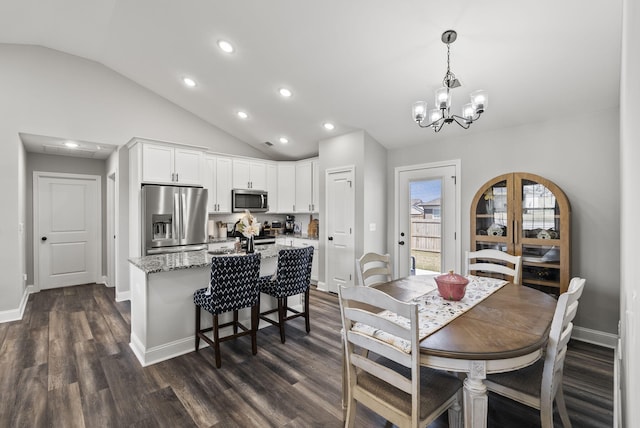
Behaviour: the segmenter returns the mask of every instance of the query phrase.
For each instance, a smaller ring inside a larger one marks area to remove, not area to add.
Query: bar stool
[[[297,317],[304,316],[305,320],[306,333],[310,332],[309,309],[309,293],[312,262],[314,247],[309,247],[284,249],[279,251],[276,275],[261,277],[259,281],[260,291],[277,299],[277,308],[260,313],[260,319],[268,322],[279,327],[281,342],[285,344],[285,322]],[[287,298],[296,295],[304,293],[304,310],[298,311],[288,307]],[[279,313],[277,322],[265,316],[275,312]]]
[[[220,342],[231,340],[244,335],[250,335],[252,342],[252,354],[257,355],[257,345],[256,334],[258,326],[259,302],[259,289],[258,282],[261,257],[259,253],[249,255],[213,257],[212,262],[209,287],[197,290],[194,294],[196,331],[195,336],[195,349],[198,353],[201,338],[214,348],[216,365],[217,369],[221,367]],[[251,307],[251,329],[246,328],[238,319],[238,310],[248,307]],[[211,313],[213,318],[213,327],[201,329],[201,308]],[[233,311],[233,320],[219,325],[218,315]],[[220,329],[231,325],[234,333],[221,338],[219,334]],[[213,331],[213,340],[204,333]],[[238,333],[238,327],[243,331]]]

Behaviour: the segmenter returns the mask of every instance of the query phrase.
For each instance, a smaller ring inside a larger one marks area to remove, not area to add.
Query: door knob
[[[41,241],[43,241],[43,242],[47,240],[47,238],[48,237],[45,236],[41,237]]]
[[[328,237],[328,240],[331,241],[333,240],[333,237],[329,236],[331,237]]]
[[[403,245],[406,243],[403,241],[399,241],[398,243],[399,245]]]

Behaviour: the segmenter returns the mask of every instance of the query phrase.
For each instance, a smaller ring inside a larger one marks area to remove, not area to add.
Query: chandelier
[[[447,45],[447,70],[443,80],[443,87],[439,88],[435,93],[435,108],[429,111],[429,115],[428,124],[424,124],[427,113],[427,101],[418,101],[413,104],[412,113],[413,120],[422,128],[432,127],[435,132],[439,132],[444,124],[456,123],[467,130],[473,122],[479,119],[482,113],[486,110],[488,102],[488,95],[486,91],[482,90],[475,91],[470,94],[471,102],[463,106],[461,116],[450,113],[451,97],[450,90],[461,86],[461,82],[456,77],[450,70],[450,44],[456,40],[458,34],[453,30],[447,30],[442,34],[441,41]]]

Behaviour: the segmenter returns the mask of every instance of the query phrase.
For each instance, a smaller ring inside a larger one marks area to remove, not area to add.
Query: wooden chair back
[[[359,284],[362,285],[369,286],[390,281],[392,278],[390,259],[390,254],[381,254],[370,252],[365,254],[356,260],[356,271],[358,276]]]
[[[522,269],[521,256],[515,256],[502,251],[491,249],[474,251],[467,251],[465,256],[466,270],[466,275],[475,274],[481,276],[486,276],[482,273],[497,273],[510,276],[514,284],[520,284],[521,275]]]

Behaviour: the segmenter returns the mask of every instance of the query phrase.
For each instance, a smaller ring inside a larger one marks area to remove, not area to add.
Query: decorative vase
[[[247,247],[246,252],[247,254],[254,253],[255,250],[254,245],[254,238],[253,236],[249,236],[247,240]]]

